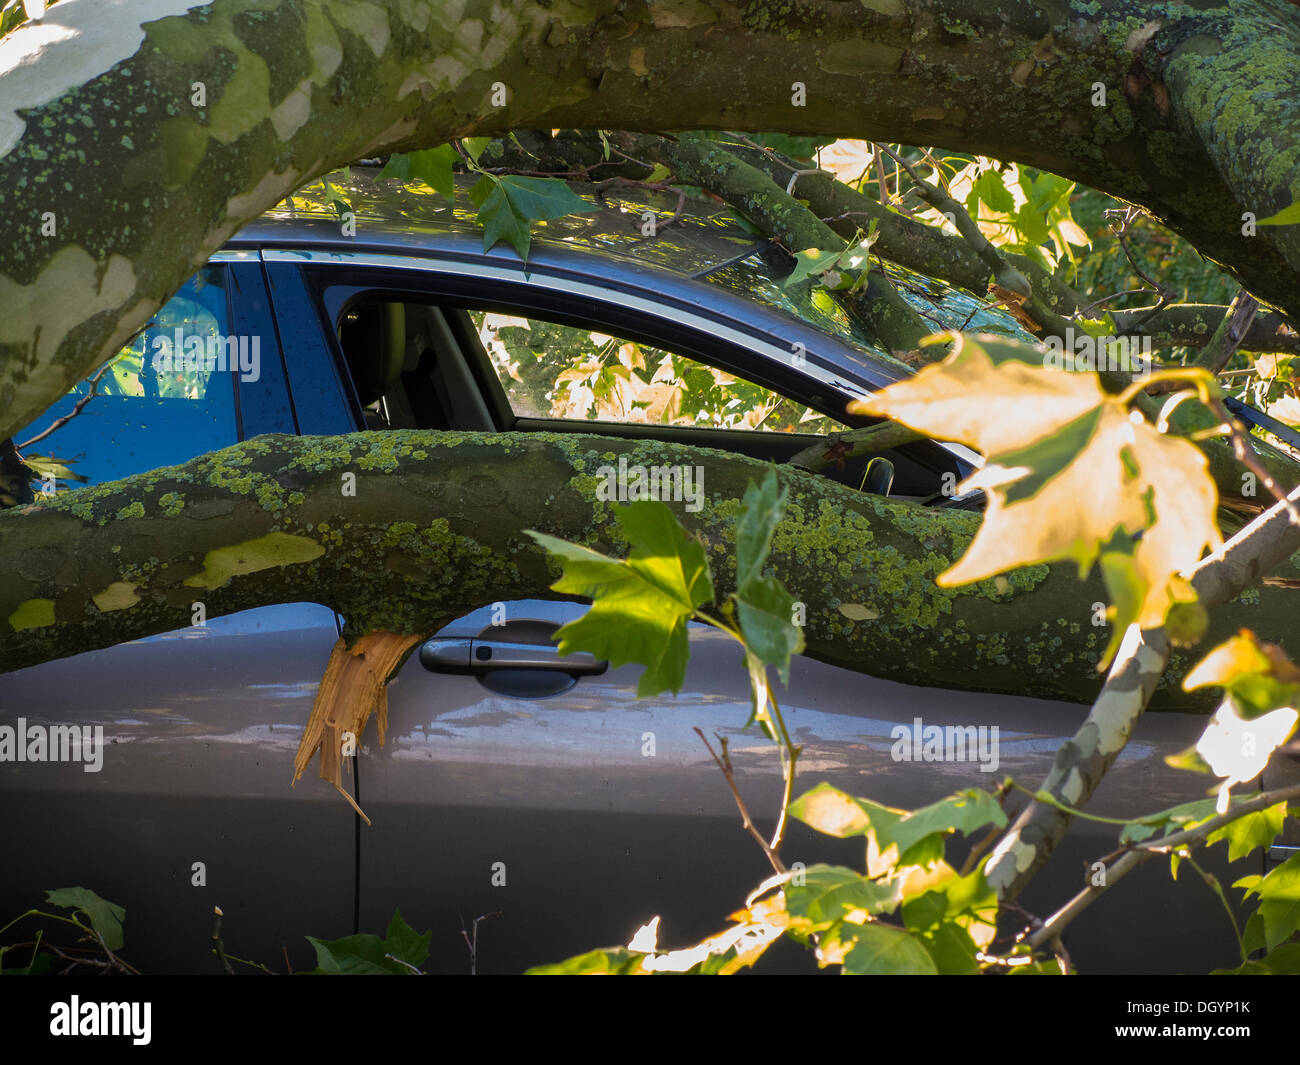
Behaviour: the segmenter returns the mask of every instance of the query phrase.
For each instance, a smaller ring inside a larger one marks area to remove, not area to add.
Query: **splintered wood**
[[[376,715],[379,744],[384,745],[387,725],[387,683],[421,636],[380,632],[363,635],[350,649],[341,637],[334,646],[312,708],[311,714],[295,758],[294,785],[319,749],[321,778],[332,783],[367,824],[372,823],[341,783],[342,752],[350,733],[352,747],[356,747],[372,714]]]

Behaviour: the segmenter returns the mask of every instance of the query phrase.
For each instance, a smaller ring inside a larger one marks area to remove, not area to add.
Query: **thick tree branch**
[[[0,65],[0,224],[0,302],[10,310],[0,322],[0,438],[12,435],[108,358],[236,229],[318,174],[376,152],[431,146],[457,136],[502,134],[516,128],[787,129],[972,151],[1047,169],[1137,203],[1235,274],[1247,290],[1293,314],[1300,313],[1300,226],[1243,228],[1244,210],[1259,218],[1287,207],[1297,178],[1300,13],[1281,4],[1242,0],[1229,9],[1153,8],[1139,0],[1043,5],[1023,0],[900,0],[885,10],[827,0],[808,0],[787,10],[706,0],[597,0],[583,7],[502,0],[493,20],[466,35],[463,4],[281,0],[253,17],[241,0],[217,0],[191,12],[178,0],[171,18],[156,0],[122,0],[114,10],[114,33],[102,35],[102,8],[93,0],[62,0],[43,20],[6,35]],[[1091,105],[1096,81],[1109,89],[1105,106]],[[493,103],[497,83],[508,89],[505,107]],[[801,107],[791,91],[795,80],[807,91]]]
[[[1077,808],[1085,804],[1127,741],[1135,723],[1147,705],[1169,661],[1170,641],[1163,628],[1141,631],[1135,625],[1128,631],[1097,700],[1076,735],[1059,749],[1053,767],[1041,787],[1062,804]],[[1300,549],[1300,525],[1293,523],[1288,506],[1279,502],[1196,566],[1189,575],[1202,606],[1210,611],[1255,585],[1275,567]],[[1070,815],[1054,805],[1032,801],[1007,831],[988,861],[985,874],[1001,898],[1014,899],[1044,864],[1068,827]]]

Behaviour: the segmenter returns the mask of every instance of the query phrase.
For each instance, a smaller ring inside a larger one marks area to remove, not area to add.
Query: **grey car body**
[[[745,723],[750,698],[737,650],[714,632],[693,625],[687,684],[677,696],[635,699],[636,666],[573,677],[548,669],[441,670],[431,650],[411,655],[390,686],[387,744],[368,734],[348,769],[370,828],[313,772],[289,788],[292,761],[317,685],[343,620],[315,603],[263,608],[0,676],[0,724],[102,726],[107,743],[100,772],[75,763],[2,763],[0,918],[38,903],[45,889],[82,883],[127,908],[127,956],[149,971],[215,971],[208,938],[214,904],[224,909],[227,950],[276,966],[311,964],[305,933],[324,938],[383,929],[395,906],[417,929],[433,928],[431,969],[464,972],[470,964],[462,932],[479,916],[478,971],[504,973],[628,939],[639,925],[659,913],[661,943],[683,945],[718,929],[768,871],[695,727],[729,736],[740,786],[752,811],[774,811],[781,783],[775,748]],[[627,201],[539,226],[527,265],[507,247],[484,252],[479,228],[434,196],[358,176],[349,189],[357,234],[344,237],[334,209],[303,194],[244,229],[210,264],[194,296],[233,332],[259,337],[261,366],[255,381],[231,374],[231,417],[208,413],[161,442],[132,399],[167,406],[149,395],[109,397],[49,438],[51,450],[87,452],[98,481],[173,462],[265,432],[339,433],[387,425],[476,430],[594,432],[699,443],[782,462],[813,439],[796,434],[520,418],[506,403],[465,311],[476,307],[590,328],[665,348],[756,382],[848,424],[845,403],[908,372],[868,345],[841,311],[781,289],[785,255],[718,209],[692,212],[650,239],[641,232],[643,208],[670,215],[673,201]],[[821,780],[895,806],[913,808],[970,786],[988,787],[1007,773],[1034,786],[1087,711],[1076,703],[898,684],[799,657],[783,699],[807,787]],[[1074,924],[1068,946],[1082,971],[1180,971],[1234,963],[1235,945],[1220,905],[1200,880],[1148,866]],[[1204,779],[1169,768],[1163,758],[1194,743],[1206,723],[1199,713],[1146,714],[1089,808],[1112,817],[1151,811],[1204,796]],[[438,633],[437,648],[472,639],[553,657],[552,630],[587,609],[579,603],[538,600],[483,607]],[[995,773],[974,762],[896,762],[895,728],[924,725],[998,727],[1000,759]],[[1080,821],[1021,903],[1043,914],[1084,885],[1089,862],[1114,849],[1115,827]],[[943,475],[963,476],[975,458],[959,448],[923,443],[897,450],[895,493],[932,505],[979,505],[940,492]],[[900,274],[903,290],[942,325],[1013,328],[966,295]],[[861,848],[795,828],[785,850],[787,861],[862,863]],[[810,968],[806,956],[782,948],[763,967]],[[401,304],[404,338],[371,312]],[[1263,870],[1260,856],[1234,865],[1233,876]],[[856,486],[862,465],[827,472]]]

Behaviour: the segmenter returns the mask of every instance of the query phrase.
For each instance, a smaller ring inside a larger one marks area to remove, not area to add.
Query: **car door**
[[[35,735],[70,726],[103,731],[97,762],[0,761],[0,794],[7,814],[0,826],[0,851],[6,855],[0,882],[0,923],[43,901],[45,890],[82,884],[126,909],[124,957],[146,972],[218,972],[210,941],[214,905],[225,911],[224,941],[230,953],[282,969],[286,958],[299,968],[313,958],[303,933],[331,936],[351,933],[354,917],[353,817],[323,782],[309,779],[290,790],[292,758],[337,631],[334,612],[315,603],[286,604],[210,619],[196,602],[190,627],[0,675],[0,724]],[[295,419],[258,257],[228,252],[199,272],[89,385],[80,385],[16,438],[23,455],[51,476],[37,487],[64,492],[178,462],[262,432],[294,432]],[[221,359],[184,361],[195,337]]]
[[[729,737],[738,786],[760,823],[776,810],[781,780],[775,747],[754,730],[743,731],[750,697],[737,647],[715,630],[693,626],[687,684],[676,697],[634,698],[640,667],[601,670],[592,662],[570,675],[554,652],[553,630],[585,611],[580,604],[528,601],[487,605],[449,626],[410,658],[389,687],[389,742],[363,748],[358,778],[362,805],[375,823],[362,835],[362,925],[381,928],[394,907],[434,932],[432,965],[453,972],[470,964],[463,932],[483,913],[476,963],[479,971],[510,971],[629,938],[639,924],[658,913],[664,942],[685,943],[713,931],[768,871],[761,853],[743,830],[731,794],[696,730]],[[551,312],[536,290],[449,303],[437,281],[391,268],[368,275],[363,255],[340,274],[318,271],[309,282],[324,313],[324,339],[357,379],[357,425],[607,433],[692,441],[781,461],[828,427],[827,381],[810,375],[800,386],[790,364],[767,365],[790,352],[789,334],[720,354],[716,334],[703,329],[692,341],[680,307],[614,319],[594,301],[586,314]],[[793,735],[804,747],[804,786],[823,780],[892,805],[914,808],[966,787],[988,787],[1009,772],[1022,781],[1040,780],[1086,711],[1075,704],[902,685],[799,658],[780,700]],[[1077,964],[1094,970],[1135,965],[1134,944],[1159,945],[1172,969],[1232,961],[1231,931],[1211,923],[1218,902],[1186,881],[1173,887],[1179,918],[1145,909],[1107,916],[1104,936],[1082,925]],[[1100,813],[1134,813],[1200,797],[1197,782],[1165,766],[1162,756],[1193,744],[1205,720],[1194,715],[1164,714],[1145,719],[1093,803]],[[1113,849],[1115,830],[1084,823],[1027,898],[1047,910],[1083,886],[1087,861]],[[997,759],[899,761],[897,731],[936,726],[997,735]],[[786,860],[860,862],[860,852],[793,827]],[[901,454],[899,482],[914,499],[937,495],[938,470]],[[704,372],[723,388],[723,402],[703,406],[664,387]],[[559,347],[569,361],[540,379],[528,358]],[[1189,911],[1212,918],[1195,944],[1178,932]],[[759,379],[796,381],[783,391],[737,376],[741,364]],[[360,367],[374,351],[387,352],[388,375]],[[424,402],[416,385],[427,375],[439,403]],[[478,396],[446,396],[456,386],[479,389]],[[591,345],[610,356],[593,369]],[[648,343],[661,335],[674,351]],[[433,323],[415,324],[433,306]]]

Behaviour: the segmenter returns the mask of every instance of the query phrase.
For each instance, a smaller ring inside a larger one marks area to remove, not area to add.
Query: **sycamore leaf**
[[[797,931],[801,925],[809,930],[815,931],[841,920],[864,920],[866,916],[893,912],[901,900],[903,884],[901,880],[885,882],[870,879],[849,868],[818,863],[810,866],[800,874],[790,874],[783,887],[785,908]]]
[[[121,906],[104,900],[93,891],[82,887],[75,887],[46,891],[46,900],[53,905],[78,911],[85,914],[94,930],[103,940],[108,949],[114,951],[122,949],[124,941],[122,925],[125,918],[125,909]]]
[[[642,499],[613,511],[632,549],[627,560],[615,559],[576,544],[533,531],[527,532],[537,543],[560,560],[565,574],[550,587],[556,591],[592,598],[593,606],[583,617],[558,629],[559,654],[584,651],[609,660],[615,668],[632,661],[646,666],[638,686],[638,696],[645,697],[668,690],[677,693],[684,682],[689,649],[685,620],[700,606],[713,600],[713,586],[703,544],[688,534],[664,503]]]
[[[1282,830],[1288,804],[1284,801],[1272,807],[1245,815],[1230,822],[1205,838],[1208,846],[1225,839],[1229,842],[1229,861],[1235,861],[1261,847],[1270,847]]]
[[[936,975],[938,971],[930,953],[918,937],[903,929],[879,922],[860,924],[845,921],[835,926],[820,938],[817,950],[818,961],[823,965],[840,962],[843,975]]]
[[[1004,183],[1003,175],[995,167],[983,171],[974,182],[966,201],[967,210],[972,213],[977,213],[978,201],[982,201],[995,211],[1009,214],[1015,211],[1016,206],[1015,199]]]
[[[987,578],[1019,566],[1065,559],[1074,560],[1083,576],[1104,555],[1103,576],[1112,594],[1112,637],[1099,667],[1107,666],[1129,625],[1160,626],[1170,608],[1192,596],[1190,585],[1177,575],[1222,541],[1215,520],[1217,493],[1202,452],[1187,440],[1162,434],[1102,388],[1094,373],[1071,373],[1045,368],[1042,353],[1027,345],[987,335],[958,337],[949,358],[850,406],[851,413],[884,416],[936,437],[969,445],[986,455],[986,466],[958,487],[961,492],[984,488],[989,500],[983,523],[963,558],[937,578],[940,586],[951,587]]]
[[[738,620],[750,653],[762,663],[776,667],[783,683],[788,684],[790,657],[804,650],[803,630],[793,623],[794,598],[775,576],[761,574],[770,550],[773,532],[782,519],[787,490],[778,488],[775,471],[769,470],[761,486],[749,483],[742,501],[743,508],[736,527],[737,590],[735,596]],[[756,717],[763,717],[756,702]]]
[[[1279,646],[1260,642],[1250,630],[1242,629],[1239,633],[1215,647],[1188,673],[1183,682],[1183,688],[1188,691],[1207,686],[1223,687],[1243,718],[1249,719],[1283,707],[1295,705],[1300,695],[1300,671]]]
[[[395,154],[390,157],[380,173],[379,178],[393,177],[405,181],[421,181],[430,187],[441,197],[450,200],[454,197],[453,165],[460,157],[449,143],[431,149]]]
[[[470,189],[470,196],[478,211],[478,219],[484,228],[484,251],[503,240],[511,244],[526,262],[531,240],[530,226],[533,221],[543,221],[575,213],[589,213],[597,210],[596,206],[578,196],[563,179],[486,175]]]

